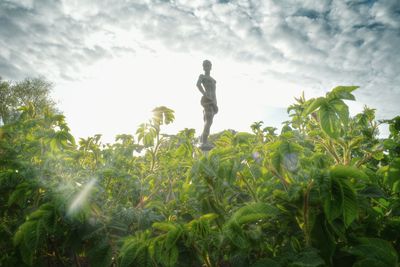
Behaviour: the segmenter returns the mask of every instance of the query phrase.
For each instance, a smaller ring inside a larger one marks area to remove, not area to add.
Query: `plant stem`
[[[250,193],[252,196],[255,202],[258,202],[258,199],[256,193],[255,193],[246,179],[241,172],[240,174],[239,172],[239,176],[243,181],[250,192]]]

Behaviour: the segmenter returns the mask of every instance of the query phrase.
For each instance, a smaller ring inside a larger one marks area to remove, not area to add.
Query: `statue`
[[[208,60],[203,60],[203,69],[205,73],[200,75],[196,84],[199,90],[203,96],[202,96],[201,100],[201,104],[204,109],[203,113],[204,127],[203,132],[201,136],[201,150],[206,151],[211,150],[213,146],[208,142],[208,137],[210,132],[210,128],[213,121],[214,115],[218,113],[217,101],[216,96],[216,82],[210,75],[210,73],[212,66],[211,62]]]

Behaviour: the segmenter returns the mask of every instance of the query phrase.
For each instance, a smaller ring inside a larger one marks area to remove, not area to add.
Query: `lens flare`
[[[284,164],[287,169],[292,172],[296,171],[298,166],[298,157],[296,153],[288,153],[290,154],[286,154],[284,158]]]
[[[81,209],[83,205],[87,202],[88,197],[96,183],[97,180],[94,178],[92,178],[83,188],[74,198],[70,205],[69,206],[68,211],[68,215],[71,215],[75,213]]]

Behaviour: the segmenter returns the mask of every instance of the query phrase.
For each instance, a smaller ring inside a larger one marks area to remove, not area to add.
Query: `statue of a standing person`
[[[204,127],[203,132],[201,136],[202,149],[206,150],[210,150],[212,147],[212,145],[208,143],[208,137],[210,133],[210,128],[213,121],[213,117],[218,111],[216,95],[216,81],[210,76],[210,72],[212,67],[212,63],[208,60],[203,60],[203,69],[205,73],[200,75],[196,84],[198,88],[202,95],[201,101],[201,105],[202,105],[204,109],[203,113]]]

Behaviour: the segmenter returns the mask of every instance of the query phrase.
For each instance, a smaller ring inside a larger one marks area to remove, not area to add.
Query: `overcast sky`
[[[138,125],[151,117],[151,111],[155,106],[164,105],[176,110],[176,123],[165,131],[176,132],[184,128],[195,128],[199,135],[203,125],[199,93],[195,86],[204,59],[210,59],[214,65],[211,74],[217,81],[217,95],[220,111],[215,117],[212,132],[228,129],[249,131],[251,122],[263,120],[266,125],[279,126],[280,122],[287,119],[286,109],[303,90],[307,97],[321,96],[336,85],[357,85],[361,87],[355,93],[358,102],[350,105],[353,112],[360,111],[364,104],[377,109],[378,118],[390,118],[400,114],[400,0],[359,0],[355,1],[335,0],[308,1],[304,0],[143,0],[127,1],[83,0],[0,0],[0,77],[14,81],[42,75],[55,84],[53,95],[65,115],[74,135],[81,138],[101,132],[105,141],[111,142],[116,133],[134,133]]]

